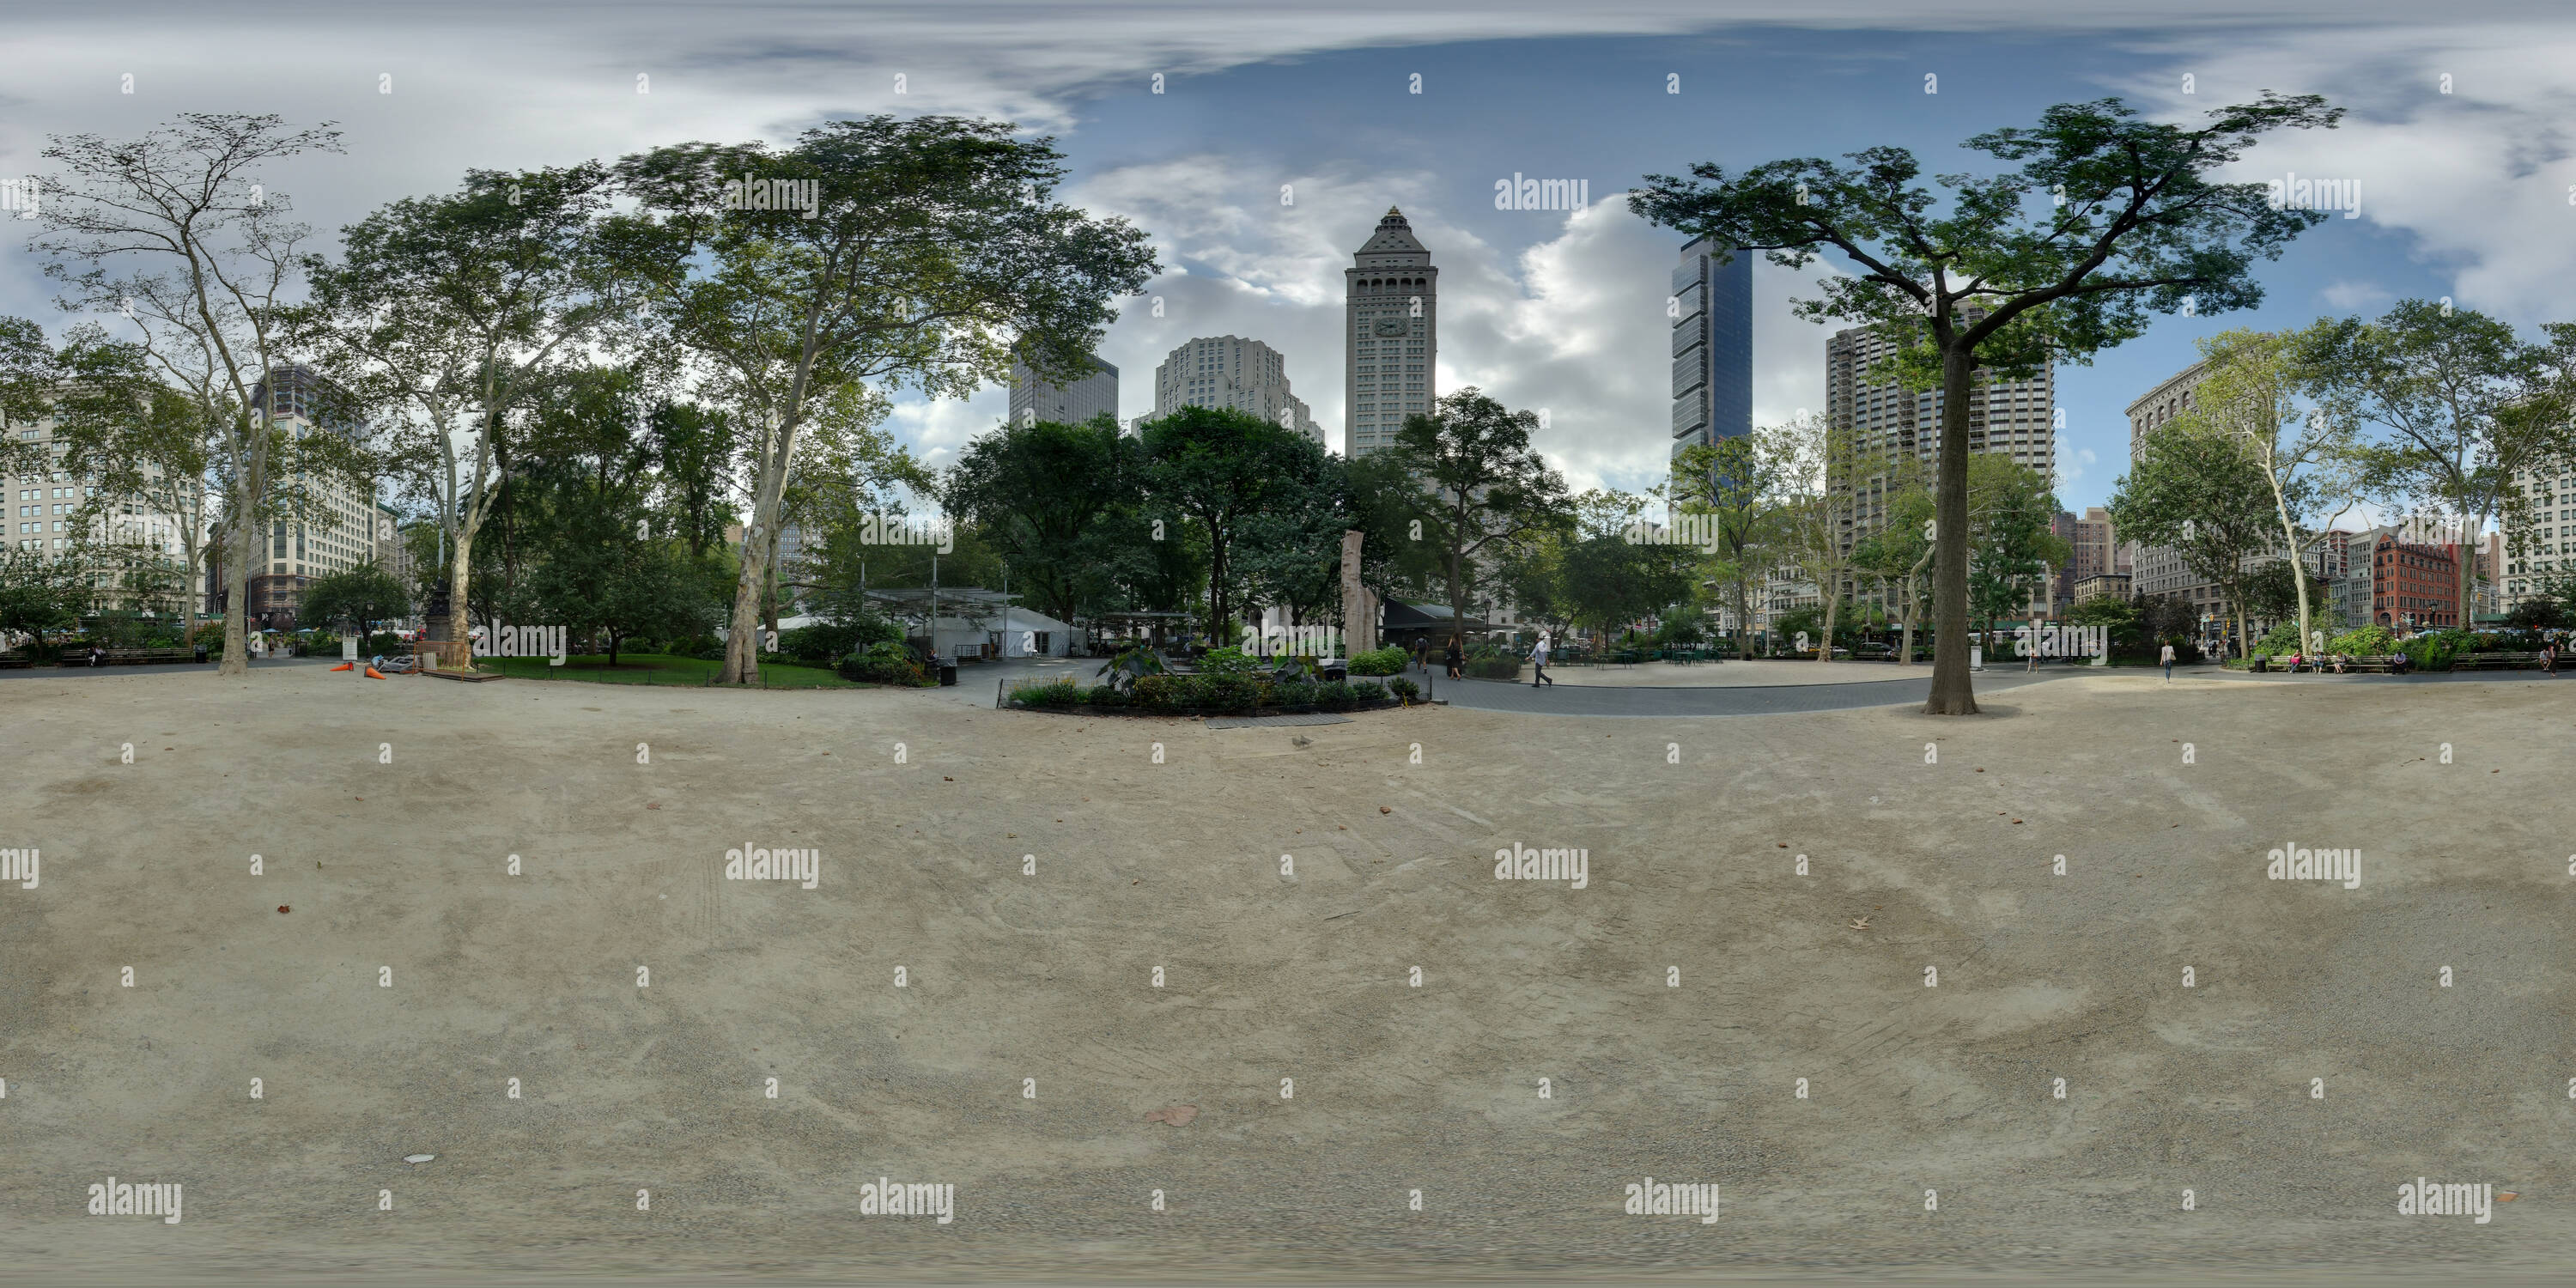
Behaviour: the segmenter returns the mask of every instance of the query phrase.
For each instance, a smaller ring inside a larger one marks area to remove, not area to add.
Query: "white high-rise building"
[[[2520,495],[2520,506],[2502,517],[2502,566],[2497,611],[2510,612],[2526,599],[2549,593],[2555,586],[2576,581],[2576,460],[2553,459],[2532,464],[2514,473],[2510,487]]]
[[[1437,351],[1436,268],[1400,211],[1392,207],[1346,269],[1346,455],[1356,459],[1391,445],[1406,416],[1430,412],[1434,400]]]
[[[1158,418],[1189,405],[1240,410],[1299,432],[1321,446],[1325,437],[1304,402],[1293,395],[1284,370],[1284,356],[1264,342],[1229,335],[1189,340],[1171,351],[1156,370],[1154,416]]]

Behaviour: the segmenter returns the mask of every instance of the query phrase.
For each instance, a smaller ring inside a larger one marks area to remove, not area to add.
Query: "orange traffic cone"
[[[372,666],[368,666],[364,670],[365,675],[369,678],[383,679],[387,678]]]
[[[334,672],[347,671],[354,669],[355,663],[344,663],[329,669]]]

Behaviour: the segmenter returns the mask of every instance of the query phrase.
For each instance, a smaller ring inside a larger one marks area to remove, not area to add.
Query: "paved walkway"
[[[125,675],[200,672],[211,675],[219,671],[219,663],[210,661],[202,664],[186,663],[131,665],[116,665],[100,668],[84,666],[64,667],[33,667],[0,669],[0,679],[41,677],[63,679]],[[294,658],[252,659],[251,666],[255,669],[320,665],[337,666],[342,659],[331,658]]]
[[[1760,715],[1820,711],[1923,702],[1929,697],[1930,667],[1924,666],[1912,678],[1858,683],[1676,688],[1573,686],[1534,689],[1528,682],[1440,679],[1436,696],[1457,707],[1510,713],[1637,718]],[[2105,674],[2093,668],[2060,666],[2029,672],[2014,668],[1991,668],[1974,676],[1975,691],[1981,695],[2068,676]]]

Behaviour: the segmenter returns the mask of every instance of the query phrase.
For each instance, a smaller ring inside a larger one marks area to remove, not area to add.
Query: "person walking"
[[[2170,684],[2173,667],[2175,663],[2175,650],[2169,641],[2161,647],[2160,663],[2164,671],[2165,683]]]
[[[1444,650],[1444,658],[1448,679],[1462,679],[1464,658],[1462,645],[1457,637],[1454,636]]]
[[[1542,682],[1552,688],[1553,678],[1545,675],[1544,666],[1550,655],[1551,638],[1547,631],[1543,628],[1538,637],[1532,654],[1534,674],[1533,687],[1539,687]]]

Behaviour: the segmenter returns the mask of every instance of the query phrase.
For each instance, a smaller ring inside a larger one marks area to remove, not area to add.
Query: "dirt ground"
[[[0,846],[41,850],[39,884],[0,883],[0,1277],[627,1273],[1079,1278],[2005,1271],[2033,1276],[2558,1269],[2576,1252],[2575,821],[2565,755],[2576,684],[2308,687],[2087,674],[1996,696],[1982,719],[1937,721],[1906,707],[1661,722],[1412,709],[1297,730],[996,712],[913,692],[724,692],[516,682],[469,685],[295,671],[20,680],[0,692],[17,744]],[[2399,1215],[2398,1186],[2422,1177],[2516,1192],[2492,1217]],[[86,1214],[89,1185],[182,1182],[184,1221]],[[1720,1218],[1623,1214],[1625,1187],[1648,1179],[1720,1186]],[[953,1218],[860,1215],[864,1181],[953,1184]],[[729,848],[819,849],[817,884],[725,879]],[[2266,879],[2268,849],[2359,849],[2359,883]],[[1497,849],[1583,850],[1585,881],[1495,878]]]

